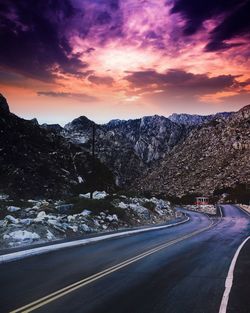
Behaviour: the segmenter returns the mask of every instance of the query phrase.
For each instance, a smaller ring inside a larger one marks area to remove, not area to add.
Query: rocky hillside
[[[112,120],[108,123],[103,125],[95,125],[96,129],[96,150],[98,158],[113,172],[116,178],[116,185],[127,188],[134,182],[135,178],[140,177],[142,172],[146,172],[154,163],[157,163],[166,157],[172,150],[175,146],[180,144],[185,139],[192,129],[216,119],[225,119],[229,117],[231,113],[217,113],[219,114],[205,116],[182,114],[173,114],[168,118],[156,115],[152,116],[147,116],[140,119],[122,120]],[[92,136],[92,127],[94,123],[84,116],[82,116],[65,125],[60,134],[74,143],[81,144],[89,149]]]
[[[29,121],[19,118],[10,112],[6,99],[0,94],[0,165],[0,191],[23,198],[26,197],[53,197],[67,195],[78,189],[82,191],[92,188],[94,182],[95,188],[106,189],[114,186],[111,172],[106,167],[96,160],[96,173],[94,177],[91,175],[92,163],[90,155],[78,145],[74,145],[61,136],[52,131],[38,125],[34,120]]]
[[[115,175],[117,185],[122,186],[128,186],[136,177],[140,176],[141,172],[146,170],[152,163],[161,159],[171,151],[173,147],[185,138],[189,130],[183,125],[177,124],[162,116],[155,115],[138,119],[125,121],[121,120],[113,120],[104,125],[96,125],[96,150],[98,158],[112,170]],[[72,142],[79,144],[83,144],[86,148],[90,146],[92,135],[92,128],[93,122],[83,116],[74,120],[65,126],[61,134]]]
[[[250,164],[249,160],[250,150],[250,106],[247,106],[239,111],[230,115],[227,119],[217,118],[192,130],[186,139],[180,144],[175,146],[171,153],[164,158],[160,165],[155,165],[140,179],[134,184],[134,188],[140,191],[148,191],[176,196],[181,196],[192,193],[211,194],[216,190],[222,189],[228,187],[233,187],[240,183],[245,184],[250,183]]]
[[[195,115],[189,114],[177,114],[175,113],[169,116],[168,118],[173,122],[187,126],[192,126],[190,127],[196,126],[203,125],[201,124],[207,123],[213,120],[222,119],[226,119],[232,115],[232,112],[223,112],[212,115],[199,115],[193,114]]]

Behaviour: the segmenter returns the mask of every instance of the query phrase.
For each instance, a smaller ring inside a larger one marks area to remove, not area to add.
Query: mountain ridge
[[[6,99],[0,95],[0,141],[2,154],[0,160],[4,166],[2,170],[2,181],[5,180],[5,184],[0,182],[0,189],[4,189],[4,184],[11,189],[19,188],[20,193],[24,190],[17,181],[22,179],[22,170],[17,177],[13,174],[22,166],[26,169],[23,173],[24,177],[35,180],[38,187],[36,192],[47,193],[44,178],[39,181],[40,175],[45,174],[38,171],[39,166],[47,166],[54,180],[49,189],[51,194],[58,193],[61,185],[67,186],[62,188],[62,192],[69,192],[73,185],[77,186],[80,178],[86,182],[87,187],[91,178],[91,161],[90,154],[92,143],[92,128],[95,124],[95,155],[100,173],[96,173],[96,184],[107,188],[113,188],[111,174],[117,187],[124,189],[134,189],[140,192],[160,192],[160,190],[172,195],[182,195],[189,192],[205,192],[204,188],[206,184],[210,193],[219,188],[223,188],[220,177],[227,178],[226,170],[231,170],[233,175],[226,187],[235,185],[237,174],[243,182],[244,175],[248,178],[247,152],[249,148],[249,118],[250,104],[235,112],[225,112],[207,116],[183,114],[173,116],[174,121],[161,115],[145,116],[139,119],[121,120],[112,120],[105,124],[96,124],[85,116],[81,116],[68,123],[63,127],[57,124],[38,124],[36,119],[29,120],[21,119],[10,112]],[[204,182],[200,182],[189,173],[197,173],[197,167]],[[229,167],[227,162],[232,156],[237,160],[232,162],[236,169]],[[101,172],[109,178],[101,183]],[[222,176],[216,172],[219,168],[224,168]],[[237,166],[242,170],[243,176],[236,170]],[[15,152],[18,156],[17,160],[11,157]],[[245,166],[245,170],[237,161],[238,159]],[[213,182],[214,178],[219,179],[217,185]],[[220,160],[222,155],[225,160],[221,164]],[[56,176],[60,183],[56,186]],[[26,182],[26,191],[30,188]],[[16,152],[16,146],[20,149]],[[211,168],[216,169],[215,173]]]

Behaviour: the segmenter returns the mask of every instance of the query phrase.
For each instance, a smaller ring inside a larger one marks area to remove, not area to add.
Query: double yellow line
[[[214,226],[218,224],[218,222],[216,223],[211,222],[209,226],[193,232],[161,245],[149,250],[134,257],[126,260],[116,265],[97,273],[79,281],[52,293],[35,301],[20,308],[14,310],[9,313],[21,313],[19,312],[26,313],[31,312],[45,305],[70,293],[91,283],[99,279],[119,270],[146,257],[175,244],[182,241],[194,236],[209,229]]]

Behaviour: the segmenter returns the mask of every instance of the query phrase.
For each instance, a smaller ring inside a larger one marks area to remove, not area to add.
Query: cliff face
[[[138,119],[125,121],[119,120],[113,120],[104,125],[96,125],[96,150],[98,158],[112,170],[116,177],[116,181],[119,186],[129,186],[135,178],[140,176],[142,172],[146,170],[153,163],[161,159],[172,150],[175,145],[185,138],[189,130],[183,125],[177,124],[164,117],[155,115]],[[70,141],[88,147],[90,143],[92,135],[92,128],[93,122],[84,117],[80,117],[65,126],[61,134]]]
[[[141,178],[134,183],[134,188],[145,191],[150,191],[172,195],[179,196],[190,193],[212,194],[217,189],[234,186],[240,183],[250,183],[250,106],[248,106],[235,113],[230,115],[227,119],[215,119],[197,128],[193,129],[185,140],[174,148],[171,153],[164,158],[160,164],[154,166]]]

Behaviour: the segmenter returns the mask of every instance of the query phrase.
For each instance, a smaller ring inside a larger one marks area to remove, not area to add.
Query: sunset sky
[[[204,114],[236,110],[250,103],[250,1],[237,0],[120,0],[35,0],[12,1],[0,0],[0,91],[8,100],[11,110],[18,115],[27,118],[37,117],[39,122],[58,123],[63,124],[82,114],[98,122],[104,122],[114,118],[126,119],[156,114],[167,116],[174,112]]]

